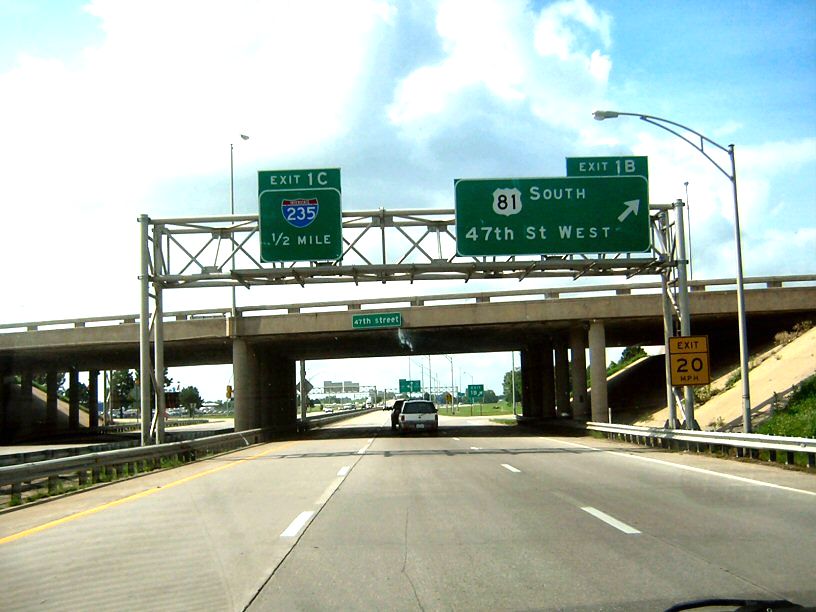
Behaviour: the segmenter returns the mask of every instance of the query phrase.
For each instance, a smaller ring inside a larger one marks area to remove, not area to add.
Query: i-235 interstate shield
[[[697,386],[710,384],[710,375],[708,341],[708,336],[688,336],[684,337],[669,337],[669,349],[671,380],[672,386]]]
[[[636,176],[481,179],[458,179],[455,183],[456,237],[457,253],[462,256],[500,256],[556,254],[626,253],[647,251],[650,247],[648,180],[644,177]]]

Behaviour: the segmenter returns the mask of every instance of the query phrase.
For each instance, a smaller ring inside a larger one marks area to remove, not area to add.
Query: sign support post
[[[691,336],[689,295],[686,270],[687,266],[683,209],[684,203],[679,199],[674,203],[678,235],[677,237],[678,255],[677,269],[678,273],[678,295],[679,301],[681,336]],[[685,386],[684,393],[684,400],[686,428],[690,430],[695,430],[694,405],[693,389],[689,386]]]

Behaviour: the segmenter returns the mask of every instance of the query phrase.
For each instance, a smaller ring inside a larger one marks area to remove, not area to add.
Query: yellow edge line
[[[157,486],[114,501],[51,521],[11,535],[0,538],[0,546],[81,518],[124,504],[185,483],[241,464],[281,450],[296,443],[295,440],[282,445],[234,462],[221,465],[177,480],[161,486]]]

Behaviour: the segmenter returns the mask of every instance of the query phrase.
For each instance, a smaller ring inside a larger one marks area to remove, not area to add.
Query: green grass
[[[780,410],[773,416],[758,426],[756,432],[762,434],[771,435],[816,438],[816,375],[804,380],[799,388],[791,396],[786,408]]]
[[[454,406],[455,412],[452,412],[451,406],[438,404],[437,408],[440,415],[459,417],[484,416],[494,416],[513,415],[512,405],[505,402],[499,402],[492,404],[461,404]],[[517,402],[516,408],[519,413],[521,412],[521,404]]]

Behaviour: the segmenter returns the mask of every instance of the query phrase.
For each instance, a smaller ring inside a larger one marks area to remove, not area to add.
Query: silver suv
[[[433,402],[428,400],[406,400],[399,415],[399,424],[400,428],[403,432],[409,430],[431,430],[436,431],[438,428],[438,415],[437,410]]]

